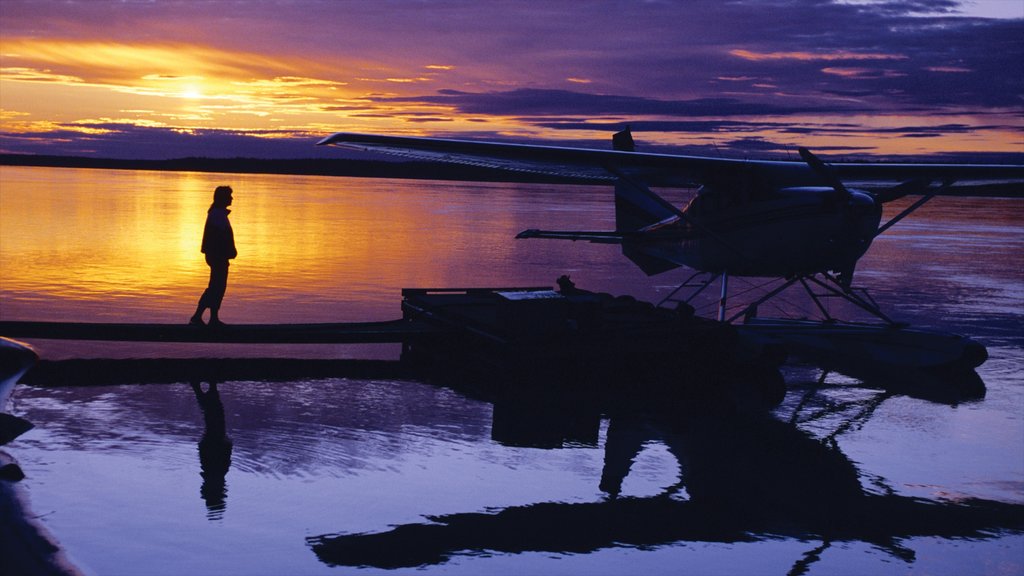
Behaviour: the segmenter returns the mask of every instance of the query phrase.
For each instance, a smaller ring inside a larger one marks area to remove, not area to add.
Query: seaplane
[[[815,359],[836,368],[880,365],[945,372],[952,368],[972,371],[988,358],[985,347],[968,337],[908,327],[888,317],[864,289],[853,286],[854,269],[876,238],[936,196],[1024,197],[1024,165],[891,163],[828,163],[803,147],[799,149],[800,161],[767,161],[638,152],[629,128],[614,134],[610,150],[434,138],[348,133],[334,133],[317,144],[404,157],[585,181],[605,181],[614,186],[615,229],[606,231],[528,229],[518,234],[519,239],[557,239],[621,245],[622,253],[649,276],[686,266],[695,273],[665,300],[687,305],[712,282],[721,281],[717,320],[736,323],[744,335],[760,343],[782,343],[790,354]],[[793,285],[802,285],[824,318],[819,320],[758,318],[757,308]],[[727,311],[729,277],[777,278],[781,284],[732,314]],[[838,297],[873,316],[871,323],[838,321],[822,304],[822,298]],[[651,190],[650,186],[698,188],[697,194],[680,209]],[[883,223],[883,204],[909,196],[918,199]],[[690,286],[687,297],[677,297],[677,290]]]

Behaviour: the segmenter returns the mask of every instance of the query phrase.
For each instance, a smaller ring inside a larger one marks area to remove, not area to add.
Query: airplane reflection
[[[198,380],[192,380],[190,384],[203,414],[205,427],[203,435],[198,444],[202,482],[200,493],[206,504],[208,520],[221,520],[226,509],[227,488],[226,475],[230,467],[233,444],[226,432],[224,409],[217,387],[217,381],[210,381],[207,390],[203,392],[201,384]]]
[[[987,390],[985,383],[977,372],[973,369],[943,372],[929,371],[898,371],[894,373],[881,373],[877,372],[865,373],[852,370],[840,370],[839,372],[858,379],[861,387],[879,389],[893,395],[897,394],[941,404],[953,405],[981,400],[985,397]],[[820,379],[824,380],[830,371],[825,369]]]
[[[26,344],[5,338],[0,337],[0,446],[4,445],[13,440],[33,427],[29,421],[6,412],[7,404],[15,386],[21,376],[34,365],[38,359],[38,355],[32,347]]]
[[[605,459],[599,486],[608,496],[602,501],[579,503],[545,502],[506,508],[496,512],[465,512],[426,517],[423,523],[404,524],[380,533],[330,534],[307,538],[307,543],[325,564],[393,569],[445,563],[451,556],[487,552],[519,553],[526,552],[583,553],[618,546],[646,547],[677,542],[747,542],[783,537],[822,542],[796,562],[790,574],[803,574],[834,541],[863,541],[907,562],[913,562],[916,553],[902,545],[900,540],[916,536],[988,538],[1002,531],[1024,531],[1024,505],[977,499],[933,501],[898,495],[889,490],[865,490],[856,467],[839,449],[834,441],[816,439],[793,425],[765,414],[697,415],[669,419],[636,412],[612,414],[605,439]],[[653,497],[621,497],[622,484],[644,444],[658,441],[678,460],[681,472],[678,481]],[[548,438],[564,437],[565,425]],[[545,425],[550,419],[530,420],[533,425]]]

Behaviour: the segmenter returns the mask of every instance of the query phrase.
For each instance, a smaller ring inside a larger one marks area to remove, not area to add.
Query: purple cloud
[[[594,94],[564,90],[542,89],[521,89],[503,92],[472,93],[453,90],[443,90],[434,95],[374,99],[377,103],[430,104],[450,106],[464,114],[515,116],[541,115],[545,116],[580,115],[592,117],[614,115],[637,116],[653,115],[682,117],[756,115],[781,115],[834,112],[841,110],[846,112],[865,111],[863,107],[849,105],[829,106],[789,106],[721,97],[673,101],[631,96]]]
[[[190,133],[183,133],[167,128],[142,127],[126,124],[90,125],[107,131],[103,133],[85,135],[71,127],[64,130],[33,133],[15,133],[0,132],[0,152],[11,153],[76,156],[141,160],[168,159],[191,157],[230,158],[236,157],[257,158],[297,158],[338,157],[337,151],[333,152],[314,145],[320,134],[292,135],[267,138],[267,133],[249,134],[223,130],[197,130]]]

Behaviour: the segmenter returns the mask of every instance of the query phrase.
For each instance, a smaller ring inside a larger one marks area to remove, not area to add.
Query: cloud
[[[542,127],[557,130],[567,130],[578,131],[582,130],[616,132],[621,130],[627,125],[635,132],[669,132],[702,134],[729,131],[750,131],[768,129],[781,129],[791,126],[786,123],[779,122],[749,121],[717,119],[713,120],[673,120],[604,122],[600,121],[550,121],[536,120],[535,125]]]
[[[46,155],[88,156],[92,157],[126,159],[166,159],[190,157],[227,158],[239,157],[258,158],[293,158],[330,157],[328,152],[314,145],[322,134],[266,131],[248,133],[225,130],[182,130],[177,128],[142,126],[124,123],[57,126],[45,131],[16,133],[0,132],[0,151]]]
[[[605,95],[554,89],[519,89],[515,90],[479,93],[450,90],[441,90],[437,94],[402,97],[374,98],[373,102],[391,104],[425,104],[449,107],[461,114],[478,114],[498,116],[538,116],[581,115],[590,117],[619,116],[640,118],[653,115],[692,117],[712,116],[717,117],[743,115],[784,115],[788,114],[834,112],[837,106],[809,105],[785,105],[723,97],[682,100],[666,100],[629,96]],[[856,110],[854,106],[843,106],[851,111]]]
[[[780,52],[762,53],[741,49],[737,49],[728,52],[733,55],[751,61],[778,60],[823,61],[896,60],[906,60],[907,56],[900,54],[870,53],[859,53],[844,51],[825,53],[797,52]]]
[[[288,69],[288,64],[269,55],[249,54],[245,55],[193,44],[175,43],[131,44],[103,41],[71,41],[67,40],[8,37],[4,39],[4,50],[9,60],[31,63],[34,68],[48,67],[60,74],[68,74],[88,82],[103,83],[132,83],[141,78],[158,79],[175,79],[185,75],[212,78],[244,78],[253,76],[253,70]]]
[[[856,7],[860,10],[872,12],[880,14],[901,16],[912,15],[961,15],[962,3],[955,0],[862,0],[858,1],[846,0],[837,3]]]
[[[962,145],[950,135],[971,133],[971,145],[1005,150],[1009,134],[1018,135],[1024,107],[1024,19],[972,18],[962,2],[951,0],[774,0],[767,2],[696,0],[687,3],[596,0],[583,10],[577,2],[511,3],[440,0],[418,3],[365,2],[356,10],[338,10],[330,3],[308,1],[228,3],[90,1],[57,3],[4,0],[3,85],[5,115],[6,149],[24,141],[16,133],[41,135],[50,129],[61,140],[80,138],[88,121],[116,119],[120,128],[100,139],[83,140],[82,148],[120,157],[137,152],[133,147],[116,154],[114,142],[145,141],[147,155],[157,149],[146,138],[168,137],[168,156],[189,142],[204,151],[200,137],[223,144],[225,138],[262,133],[265,141],[297,131],[345,130],[429,134],[474,134],[485,138],[515,135],[557,139],[569,134],[586,139],[626,122],[645,127],[658,146],[676,137],[686,147],[701,139],[732,137],[744,151],[805,135],[838,149],[866,147],[871,133],[928,136],[935,144]],[[934,128],[939,116],[969,128]],[[903,126],[922,130],[883,131]]]
[[[0,69],[0,74],[6,80],[13,81],[49,83],[72,84],[78,84],[83,83],[83,79],[79,77],[75,76],[60,74],[55,74],[48,70],[39,70],[27,67],[5,67]]]
[[[882,69],[859,67],[826,67],[821,69],[822,73],[834,75],[849,78],[857,78],[861,79],[868,78],[894,78],[906,76],[906,73],[888,69]]]

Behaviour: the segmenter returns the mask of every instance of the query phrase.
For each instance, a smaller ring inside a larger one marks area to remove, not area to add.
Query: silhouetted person
[[[205,431],[198,445],[201,470],[203,481],[199,492],[206,503],[208,519],[219,519],[226,508],[227,487],[225,478],[230,466],[233,443],[226,433],[224,410],[215,382],[210,382],[208,390],[204,393],[199,381],[192,381],[191,385],[204,416]]]
[[[237,256],[232,229],[228,217],[230,211],[226,208],[232,204],[232,189],[228,186],[220,186],[215,189],[213,201],[209,209],[204,229],[201,250],[210,269],[209,285],[199,300],[196,311],[190,320],[191,325],[203,325],[203,314],[206,309],[210,310],[209,326],[215,327],[224,325],[219,319],[219,310],[226,290],[229,261]]]

